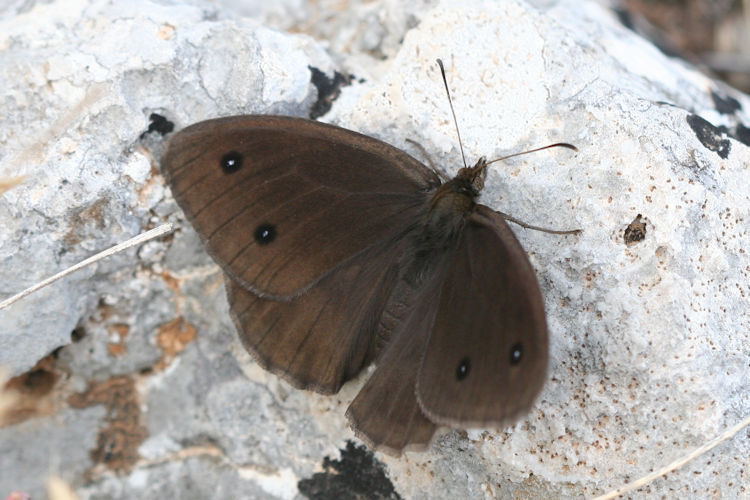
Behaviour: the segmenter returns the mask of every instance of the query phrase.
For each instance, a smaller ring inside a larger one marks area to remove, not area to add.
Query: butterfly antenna
[[[455,126],[457,134],[464,167],[467,167],[463,148],[459,128],[457,122],[456,116],[453,105],[449,89],[447,82],[446,75],[444,67],[442,60],[438,58],[436,61],[439,66],[447,95]]]
[[[578,150],[576,147],[568,143],[554,143],[546,146],[513,154],[495,159],[491,161],[487,162],[487,165],[514,157],[547,149],[555,147],[562,147],[567,148],[573,150],[577,152]]]

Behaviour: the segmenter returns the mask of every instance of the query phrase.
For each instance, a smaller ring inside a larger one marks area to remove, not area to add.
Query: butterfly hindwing
[[[499,427],[509,424],[529,409],[544,383],[547,364],[547,333],[543,302],[534,272],[523,249],[501,215],[482,205],[477,205],[467,220],[457,247],[450,262],[440,296],[437,314],[418,374],[416,392],[419,403],[426,416],[434,423],[456,427]]]
[[[352,259],[326,276],[306,293],[289,301],[281,301],[261,298],[227,277],[226,285],[231,312],[244,346],[264,368],[283,377],[296,387],[324,393],[334,393],[373,359],[377,352],[376,324],[398,279],[398,258],[404,247],[404,240],[396,240],[372,248]]]

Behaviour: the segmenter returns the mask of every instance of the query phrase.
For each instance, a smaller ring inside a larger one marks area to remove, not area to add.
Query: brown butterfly
[[[426,449],[439,427],[503,427],[527,412],[546,380],[548,341],[543,302],[533,269],[503,215],[475,202],[484,184],[488,162],[483,158],[445,182],[432,170],[399,149],[359,133],[301,118],[249,115],[208,120],[188,127],[172,138],[161,164],[174,196],[224,274],[231,311],[242,342],[258,363],[298,388],[333,394],[374,360],[377,368],[348,408],[347,415],[357,435],[371,446],[397,455],[406,448]]]

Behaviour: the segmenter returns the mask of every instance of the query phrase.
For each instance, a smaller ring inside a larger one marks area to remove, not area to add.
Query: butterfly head
[[[487,168],[487,162],[485,157],[481,157],[473,167],[465,167],[460,169],[454,179],[449,183],[453,185],[454,191],[464,194],[474,199],[478,196],[484,186]]]

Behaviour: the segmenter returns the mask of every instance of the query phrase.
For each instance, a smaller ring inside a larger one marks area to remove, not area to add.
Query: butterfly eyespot
[[[233,173],[237,171],[241,168],[242,164],[242,156],[239,152],[231,151],[222,156],[220,163],[222,169],[224,173],[229,174]]]
[[[467,377],[469,373],[471,364],[470,365],[470,360],[468,357],[464,357],[459,363],[457,368],[456,375],[457,380],[461,381]]]
[[[511,365],[515,365],[519,363],[522,359],[523,355],[523,348],[522,344],[518,343],[512,346],[510,352],[510,361]]]
[[[271,243],[275,239],[276,233],[276,229],[274,225],[265,223],[267,224],[262,224],[257,227],[254,233],[255,240],[260,244],[263,245]]]

